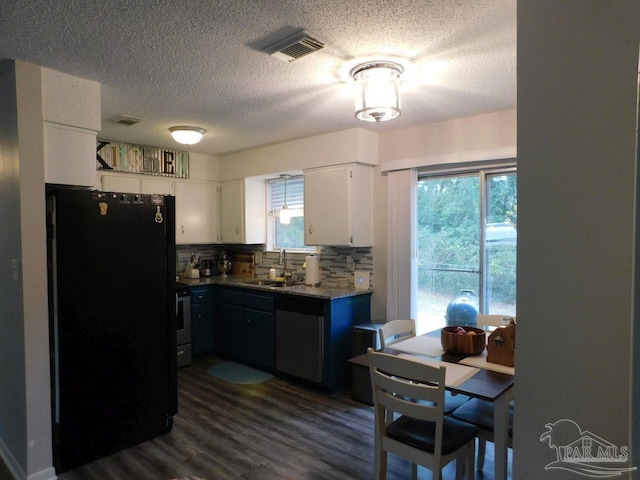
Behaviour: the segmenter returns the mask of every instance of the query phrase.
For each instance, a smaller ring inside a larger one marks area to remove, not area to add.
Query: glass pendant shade
[[[399,86],[400,76],[403,71],[403,66],[393,62],[371,62],[356,66],[351,72],[356,87],[355,114],[358,119],[371,122],[378,122],[390,120],[399,116],[401,112],[400,105]]]
[[[206,130],[198,127],[176,126],[169,129],[175,141],[182,144],[189,145],[195,144],[199,142],[202,138]]]
[[[279,218],[280,224],[285,225],[289,225],[291,220],[291,212],[287,206],[287,179],[291,176],[287,174],[282,174],[281,177],[284,181],[284,204],[279,213]]]
[[[285,204],[280,211],[279,214],[279,218],[280,224],[286,225],[290,224],[291,218],[291,212]]]

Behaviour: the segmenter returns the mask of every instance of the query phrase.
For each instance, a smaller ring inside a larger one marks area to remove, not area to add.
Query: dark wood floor
[[[222,360],[213,357],[195,359],[191,366],[179,370],[179,392],[180,410],[171,433],[60,475],[59,480],[167,480],[181,478],[212,480],[332,480],[369,480],[373,478],[373,412],[371,407],[352,401],[348,392],[328,394],[278,378],[254,385],[233,385],[208,375],[208,367]],[[410,479],[409,463],[390,455],[388,480]],[[476,473],[476,479],[493,480],[492,444],[488,444],[484,473]],[[451,464],[444,472],[444,479],[455,478],[455,465]],[[431,479],[430,471],[419,469],[421,480]]]

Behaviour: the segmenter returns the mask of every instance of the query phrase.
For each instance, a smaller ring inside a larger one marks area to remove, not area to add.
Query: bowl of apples
[[[483,352],[486,346],[486,335],[485,331],[479,328],[466,326],[448,326],[441,329],[441,343],[442,347],[447,353],[459,355],[477,355]]]

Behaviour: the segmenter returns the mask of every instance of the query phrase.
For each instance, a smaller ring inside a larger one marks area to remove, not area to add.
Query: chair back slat
[[[376,351],[369,347],[367,354],[369,365],[374,407],[375,459],[375,478],[379,480],[385,478],[387,465],[386,457],[387,451],[411,460],[413,479],[417,478],[415,465],[420,464],[434,471],[434,478],[441,479],[441,468],[455,458],[457,462],[457,475],[463,472],[462,461],[467,474],[467,480],[473,480],[474,438],[478,430],[470,425],[465,426],[448,419],[445,426],[444,411],[446,366],[433,366],[407,358]],[[443,442],[448,446],[443,454]],[[446,443],[442,441],[446,431]],[[395,419],[397,413],[400,417]]]
[[[407,320],[395,320],[385,323],[379,330],[379,336],[381,348],[384,348],[400,341],[416,336],[415,320],[411,319]]]
[[[441,420],[444,410],[445,375],[447,369],[443,366],[435,367],[400,357],[378,352],[370,352],[369,359],[371,370],[371,378],[374,396],[380,404],[392,411],[401,414],[424,420],[435,421]]]
[[[489,326],[498,327],[502,325],[503,320],[507,319],[511,319],[516,320],[515,316],[506,315],[498,314],[487,314],[489,315],[477,314],[477,324],[478,328],[482,328],[485,326]]]

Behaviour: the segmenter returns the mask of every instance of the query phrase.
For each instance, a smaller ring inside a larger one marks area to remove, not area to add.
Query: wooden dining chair
[[[489,315],[477,314],[477,324],[478,328],[482,328],[485,326],[493,327],[497,327],[501,326],[506,319],[513,319],[515,323],[516,317],[514,316],[499,314],[487,314]]]
[[[380,344],[382,349],[400,341],[408,339],[416,336],[415,320],[411,319],[405,320],[393,320],[385,323],[379,330],[379,336]]]
[[[487,441],[494,442],[494,408],[493,403],[482,399],[474,398],[453,410],[451,414],[454,418],[460,419],[476,425],[479,429],[478,440],[477,466],[478,470],[482,470],[484,464]],[[506,319],[513,319],[515,322],[517,317],[503,314],[491,314],[487,315],[477,314],[477,324],[479,328],[490,327],[500,327]],[[511,447],[513,418],[513,405],[509,405],[509,447]]]
[[[494,406],[492,402],[477,398],[473,398],[454,410],[451,414],[453,418],[464,421],[477,426],[479,430],[477,436],[478,440],[477,461],[477,470],[482,471],[484,464],[487,441],[494,442]],[[508,427],[509,425],[508,447],[512,449],[513,421],[513,404],[509,404],[509,416]]]
[[[379,335],[381,350],[396,343],[416,336],[415,320],[411,319],[407,320],[395,320],[387,322],[379,329]],[[457,408],[470,399],[468,396],[461,394],[452,395],[450,391],[445,391],[445,397],[444,414],[451,414]]]
[[[386,480],[387,454],[391,453],[411,461],[412,479],[417,480],[417,464],[432,470],[434,479],[442,480],[442,468],[456,459],[456,479],[461,480],[464,472],[468,480],[474,480],[475,437],[478,433],[478,428],[470,424],[444,415],[444,399],[446,366],[437,367],[413,361],[406,358],[373,351],[370,347],[368,353],[374,408],[375,435],[374,440],[375,480]],[[401,415],[387,426],[386,418],[393,413]]]

